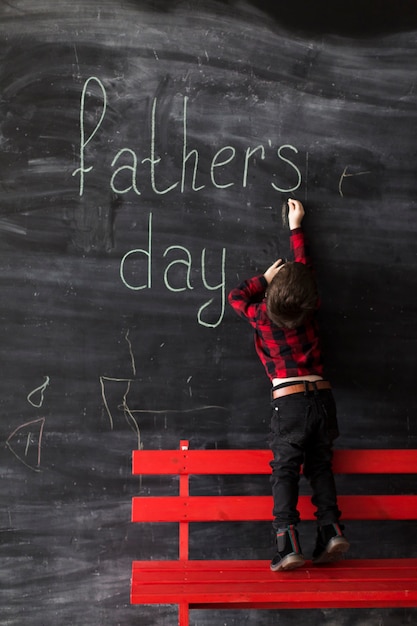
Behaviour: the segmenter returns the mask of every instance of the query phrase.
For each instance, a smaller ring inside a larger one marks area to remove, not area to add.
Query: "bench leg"
[[[189,626],[189,605],[185,603],[181,603],[180,605],[179,603],[179,626]]]

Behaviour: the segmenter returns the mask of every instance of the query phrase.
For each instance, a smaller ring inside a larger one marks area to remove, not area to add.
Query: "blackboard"
[[[350,3],[304,2],[193,2],[9,0],[0,7],[1,275],[1,580],[1,624],[40,626],[58,623],[85,626],[174,624],[175,610],[129,606],[130,560],[175,556],[174,535],[156,528],[144,534],[130,523],[130,498],[142,489],[158,493],[159,481],[140,484],[129,475],[132,448],[169,448],[185,437],[193,447],[266,447],[269,421],[268,382],[255,356],[250,329],[227,308],[226,293],[243,278],[262,271],[279,255],[288,255],[288,231],[281,218],[281,202],[291,195],[304,201],[307,212],[305,222],[323,298],[321,321],[328,376],[335,388],[343,446],[414,447],[416,443],[415,357],[417,350],[415,282],[417,275],[415,176],[417,159],[416,16],[413,2]],[[222,535],[196,550],[221,552],[233,544],[237,557],[270,558],[270,531],[243,529]],[[412,528],[403,523],[399,542],[386,542],[385,529],[371,529],[378,542],[369,546],[369,528],[349,527],[353,557],[364,550],[415,556]],[[276,624],[276,614],[202,614],[200,624]],[[355,611],[302,614],[311,624],[358,623]],[[361,623],[397,619],[396,611],[362,611]],[[284,613],[279,623],[292,624],[295,617]],[[388,488],[401,489],[396,478]]]

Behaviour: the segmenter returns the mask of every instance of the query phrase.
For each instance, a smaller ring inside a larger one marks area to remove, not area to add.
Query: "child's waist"
[[[304,380],[312,382],[322,380],[321,376],[313,374],[309,374],[301,376],[294,377],[280,378],[276,378],[272,379],[272,386],[275,387],[282,384],[293,382],[295,383],[304,381]]]
[[[331,385],[329,381],[325,380],[318,376],[310,375],[308,376],[292,377],[285,379],[274,379],[271,394],[272,399],[274,399],[288,395],[299,393],[314,392],[322,390],[327,390],[331,389]]]

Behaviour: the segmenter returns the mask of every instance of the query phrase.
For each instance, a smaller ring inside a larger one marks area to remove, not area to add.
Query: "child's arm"
[[[256,318],[259,305],[263,298],[267,287],[267,281],[263,275],[259,275],[247,280],[243,282],[229,293],[228,298],[229,303],[238,315],[247,318],[250,323],[254,325],[256,324]]]
[[[305,214],[304,208],[301,202],[297,200],[288,199],[288,206],[289,210],[288,214],[288,218],[290,230],[294,230],[301,227],[302,220]]]
[[[283,262],[282,259],[278,259],[267,269],[263,275],[256,276],[243,282],[229,293],[228,299],[229,303],[238,315],[247,318],[252,324],[256,324],[256,318],[259,304],[265,295],[266,288],[278,271]],[[294,256],[294,260],[299,262],[308,263],[304,248],[304,236],[301,225],[305,212],[302,203],[297,200],[289,199],[288,204],[289,210],[288,219],[291,232],[290,239],[291,246]]]
[[[288,217],[289,227],[291,231],[296,230],[301,228],[301,224],[305,213],[304,208],[301,202],[297,200],[289,199],[288,202]],[[283,259],[279,259],[271,265],[264,274],[266,280],[269,285],[270,283],[278,271],[283,263]],[[297,256],[294,249],[293,250],[295,256]],[[296,257],[295,260],[299,260]]]
[[[304,207],[301,202],[297,200],[289,199],[288,204],[289,209],[288,218],[290,231],[290,241],[291,249],[293,253],[295,261],[303,263],[311,267],[311,260],[307,251],[304,233],[302,229],[302,223],[305,213]]]
[[[279,259],[276,261],[265,271],[264,276],[269,285],[276,274],[279,270],[284,261],[281,259]]]

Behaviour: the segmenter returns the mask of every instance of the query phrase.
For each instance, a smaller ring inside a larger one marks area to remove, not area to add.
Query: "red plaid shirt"
[[[270,379],[304,376],[313,374],[323,376],[323,368],[316,315],[308,319],[303,325],[293,329],[279,327],[273,323],[267,315],[265,293],[268,285],[264,275],[259,275],[245,281],[229,293],[229,303],[239,315],[247,319],[253,327],[255,332],[255,347],[258,355]],[[290,242],[295,261],[304,263],[311,267],[311,263],[306,251],[304,234],[301,227],[290,231]]]

